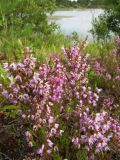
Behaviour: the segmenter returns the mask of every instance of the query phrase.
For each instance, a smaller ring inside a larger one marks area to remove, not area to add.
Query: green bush
[[[106,0],[107,4],[106,2],[106,7],[105,12],[98,17],[98,19],[97,19],[93,22],[93,26],[92,33],[96,35],[97,39],[105,39],[109,37],[109,35],[113,35],[110,33],[113,33],[119,35],[120,35],[120,0],[109,0],[111,1]]]
[[[50,25],[48,25],[47,18],[47,13],[51,13],[50,14],[54,11],[55,5],[55,1],[53,0],[13,0],[1,0],[0,3],[0,32],[6,32],[10,31],[10,33],[17,31],[18,32],[22,34],[22,33],[29,32],[31,35],[31,32],[38,33],[44,33],[48,34],[52,31],[53,27]]]
[[[91,32],[96,39],[97,37],[97,40],[101,40],[102,39],[107,40],[107,39],[110,35],[108,27],[106,20],[106,16],[105,15],[101,15],[100,14],[99,19],[94,19],[93,22],[93,27],[91,31]]]

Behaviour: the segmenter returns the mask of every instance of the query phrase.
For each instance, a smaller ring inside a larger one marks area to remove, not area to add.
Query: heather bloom
[[[115,77],[115,80],[120,81],[120,76],[119,75]]]
[[[100,95],[100,103],[104,108],[105,109],[109,112],[112,110],[112,111],[116,112],[116,108],[119,108],[116,106],[119,106],[120,88],[120,84],[119,86],[120,80],[120,58],[119,54],[120,52],[119,48],[116,48],[106,55],[99,57],[99,59],[94,62],[93,63],[93,70],[95,71],[96,75],[96,83],[104,88],[102,93]],[[119,45],[119,41],[120,37],[116,37],[118,38],[116,40]],[[111,112],[110,114],[117,114],[112,112]],[[113,100],[114,98],[114,102]]]
[[[17,75],[15,78],[16,82],[22,82],[22,80],[21,76]]]
[[[25,132],[26,137],[30,138],[31,137],[31,133],[28,131]]]
[[[117,45],[120,45],[120,36],[117,36],[115,41]]]
[[[107,109],[107,110],[111,110],[116,108],[117,107],[117,103],[116,105],[115,102],[114,98],[110,97],[112,98],[104,98],[102,103],[103,107]]]
[[[33,147],[33,145],[32,141],[29,141],[28,145],[29,147]]]
[[[8,63],[4,63],[3,66],[4,70],[7,71],[8,71]]]
[[[97,74],[100,75],[101,75],[102,71],[102,69],[100,63],[97,61],[95,61],[94,68]]]
[[[3,86],[0,82],[0,89],[2,89],[2,85]]]
[[[109,114],[104,110],[98,110],[97,105],[99,100],[101,89],[97,88],[93,89],[89,83],[88,74],[90,67],[88,60],[89,56],[82,53],[83,48],[79,48],[75,43],[70,49],[64,48],[63,51],[64,56],[64,60],[57,58],[52,59],[49,63],[41,65],[35,58],[31,56],[27,56],[23,61],[14,63],[8,66],[8,71],[13,79],[7,87],[1,87],[1,95],[8,101],[13,104],[18,104],[21,108],[21,112],[20,114],[22,119],[30,123],[30,125],[25,133],[26,139],[30,147],[33,147],[37,154],[40,159],[53,159],[52,154],[61,154],[60,157],[65,158],[70,158],[68,157],[64,157],[65,154],[60,149],[65,135],[68,135],[68,139],[72,143],[68,146],[69,150],[73,149],[73,152],[77,150],[85,150],[90,155],[88,158],[94,159],[96,153],[105,152],[110,149],[109,144],[113,138],[117,140],[120,138],[120,134],[116,131],[120,130],[118,121],[109,116]],[[97,63],[97,70],[100,74],[104,72]],[[104,105],[108,104],[112,106],[112,103],[108,101],[106,103],[104,100]]]
[[[49,139],[47,139],[48,145],[51,149],[53,146],[53,144],[51,140]]]
[[[10,64],[9,68],[12,70],[16,70],[16,65],[17,64],[13,63],[11,64]]]
[[[37,150],[37,154],[38,154],[42,156],[43,154],[44,148],[44,146],[45,148],[44,143],[41,148]]]
[[[7,90],[3,89],[1,94],[7,99],[9,98],[9,94]]]
[[[116,133],[114,132],[112,127],[113,125],[111,122],[111,117],[110,119],[107,113],[108,112],[103,111],[103,112],[95,114],[95,118],[90,115],[89,112],[83,112],[83,113],[79,118],[79,114],[77,113],[76,117],[78,117],[77,121],[78,125],[78,126],[80,126],[79,130],[78,137],[73,137],[72,139],[72,143],[78,147],[78,150],[82,144],[86,144],[86,150],[87,152],[91,152],[91,150],[95,149],[94,152],[100,152],[110,150],[109,143],[114,136],[113,132]],[[77,125],[75,125],[76,130],[77,129],[76,127]],[[82,135],[79,133],[82,132]],[[116,124],[115,125],[116,127]],[[101,142],[103,143],[100,143]]]

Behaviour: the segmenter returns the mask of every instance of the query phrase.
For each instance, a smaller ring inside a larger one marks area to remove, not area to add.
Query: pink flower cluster
[[[117,137],[117,139],[120,135],[120,124],[116,121],[115,121],[110,117],[109,117],[108,113],[104,111],[99,113],[92,114],[88,113],[90,112],[89,109],[86,109],[82,114],[80,109],[74,116],[76,117],[77,121],[74,126],[75,128],[75,136],[73,136],[72,141],[76,146],[79,150],[84,144],[87,152],[98,153],[110,150],[111,149],[109,145],[115,134]],[[76,131],[78,134],[78,136],[76,136]]]
[[[93,68],[97,76],[96,75],[98,81],[101,81],[101,85],[104,89],[104,93],[103,93],[106,98],[105,99],[107,100],[103,100],[102,99],[103,103],[104,108],[106,104],[106,109],[108,105],[111,110],[113,106],[114,109],[114,106],[118,103],[119,105],[120,89],[120,53],[119,55],[120,51],[116,49],[115,49],[106,55],[99,57],[99,59],[94,62]],[[114,99],[114,105],[112,101],[112,100]],[[108,98],[111,97],[110,99]]]
[[[88,55],[83,54],[81,49],[75,43],[70,49],[64,48],[63,51],[65,58],[63,61],[57,58],[54,59],[48,62],[48,64],[39,64],[36,59],[30,56],[26,58],[21,62],[11,64],[5,67],[5,68],[9,74],[11,81],[10,85],[5,88],[1,86],[1,93],[4,97],[7,100],[11,103],[21,106],[21,116],[23,120],[29,122],[30,126],[26,132],[25,135],[29,146],[35,148],[37,154],[44,159],[48,159],[53,156],[51,154],[55,152],[62,155],[60,148],[60,138],[64,137],[65,132],[69,133],[69,139],[73,145],[73,148],[79,150],[85,148],[87,152],[91,152],[92,154],[101,152],[106,151],[110,149],[109,144],[112,138],[114,137],[120,138],[120,135],[115,133],[115,130],[120,131],[120,126],[118,122],[113,119],[111,124],[109,115],[104,111],[98,113],[96,108],[99,98],[99,94],[101,90],[97,88],[93,90],[89,85],[89,81],[87,76],[90,68],[88,64]]]
[[[102,104],[104,108],[108,110],[112,110],[118,108],[119,106],[119,105],[115,103],[115,101],[113,97],[106,97],[108,98],[103,98]]]
[[[117,36],[115,41],[117,45],[120,45],[120,36]]]
[[[117,81],[118,81],[119,84],[120,78],[120,51],[116,45],[116,48],[109,53],[103,56],[99,57],[99,58],[96,62],[95,60],[94,67],[94,68],[97,74],[104,77],[104,79],[108,80]],[[119,47],[120,44],[120,36],[117,36],[115,42]]]

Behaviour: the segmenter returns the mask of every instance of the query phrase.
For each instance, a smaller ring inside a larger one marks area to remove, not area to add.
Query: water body
[[[61,30],[64,34],[69,35],[74,32],[77,32],[78,34],[81,38],[85,38],[88,34],[89,39],[93,38],[92,37],[92,36],[89,31],[90,31],[92,27],[92,23],[93,19],[97,17],[102,13],[103,13],[103,10],[101,9],[81,9],[77,10],[79,9],[73,9],[75,10],[58,11],[56,11],[50,19],[50,21],[54,22],[60,26]]]

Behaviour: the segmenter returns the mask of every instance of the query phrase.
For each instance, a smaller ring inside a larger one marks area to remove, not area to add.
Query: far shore
[[[70,18],[74,16],[56,16],[52,15],[54,16],[48,16],[48,19],[51,20],[58,20],[64,18]]]
[[[67,7],[61,6],[63,7],[56,7],[56,11],[64,11],[69,10],[67,11],[72,10],[79,10],[80,8],[80,10],[93,9],[104,9],[106,7],[102,6],[90,6],[86,7],[88,6],[84,7],[86,6],[71,7]]]

